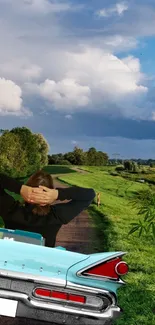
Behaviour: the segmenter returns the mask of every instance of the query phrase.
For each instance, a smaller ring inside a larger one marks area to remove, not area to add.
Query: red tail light
[[[121,261],[121,258],[115,258],[115,259],[96,265],[90,268],[89,268],[82,273],[84,275],[88,275],[102,277],[106,277],[114,279],[118,279],[120,275],[124,275],[128,273],[128,265],[124,262]]]
[[[51,295],[51,291],[46,289],[38,288],[35,290],[35,295],[45,297],[50,297]]]
[[[70,294],[68,295],[69,297],[68,301],[69,300],[70,301],[82,303],[84,304],[86,301],[86,297],[77,295]]]
[[[86,301],[86,297],[84,296],[73,294],[68,293],[59,291],[54,291],[46,289],[40,288],[36,288],[34,292],[35,296],[42,298],[47,298],[54,299],[52,298],[59,299],[67,301],[80,303],[84,304]]]
[[[128,265],[124,262],[122,261],[116,265],[115,269],[117,274],[119,275],[123,275],[127,274],[129,270]]]
[[[65,300],[67,300],[67,294],[63,292],[53,291],[51,291],[51,297],[54,298]]]

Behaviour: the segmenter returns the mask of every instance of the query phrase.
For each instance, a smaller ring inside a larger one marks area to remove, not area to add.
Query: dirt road
[[[91,224],[91,220],[89,217],[88,212],[84,211],[68,224],[62,226],[57,236],[56,245],[57,246],[62,246],[66,247],[67,250],[84,253],[88,253],[92,252],[91,244],[95,238],[94,235],[93,229]],[[37,321],[32,321],[24,319],[14,319],[6,317],[0,317],[0,325],[45,325],[48,323]],[[66,185],[61,183],[56,179],[56,174],[54,181],[55,187],[67,187]],[[53,323],[51,323],[51,325],[56,325]]]

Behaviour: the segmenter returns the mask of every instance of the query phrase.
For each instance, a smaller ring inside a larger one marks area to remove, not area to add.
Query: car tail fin
[[[119,280],[120,277],[127,274],[129,269],[127,263],[122,260],[122,255],[126,254],[125,253],[121,253],[119,256],[119,252],[117,256],[116,257],[116,253],[114,256],[107,257],[107,259],[103,259],[101,260],[95,261],[95,263],[90,264],[86,267],[81,270],[78,271],[78,275],[82,276],[100,278],[106,278],[114,280]],[[88,258],[87,262],[90,262]]]

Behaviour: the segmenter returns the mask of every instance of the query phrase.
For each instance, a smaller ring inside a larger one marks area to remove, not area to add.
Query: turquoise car
[[[60,324],[77,325],[85,324],[106,325],[111,324],[113,320],[120,316],[122,311],[117,302],[117,289],[126,283],[120,277],[128,273],[128,265],[121,259],[126,252],[109,252],[90,254],[84,254],[71,252],[62,247],[49,248],[44,246],[44,238],[39,234],[0,228],[0,316],[21,317],[30,319],[41,320],[47,322]]]

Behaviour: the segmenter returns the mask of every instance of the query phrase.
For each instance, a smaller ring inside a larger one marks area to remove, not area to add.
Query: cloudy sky
[[[16,126],[28,126],[33,132],[42,133],[50,144],[50,153],[71,151],[76,144],[85,150],[93,146],[108,153],[111,158],[116,153],[125,158],[155,158],[155,15],[155,0],[132,0],[128,1],[102,0],[0,0],[0,129],[10,129]]]

